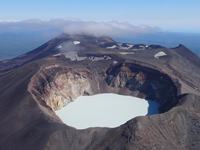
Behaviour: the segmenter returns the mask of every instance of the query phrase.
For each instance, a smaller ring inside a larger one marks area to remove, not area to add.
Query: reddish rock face
[[[88,94],[92,95],[93,91],[90,84],[91,80],[89,77],[92,75],[86,70],[81,69],[75,70],[65,67],[54,66],[50,68],[45,67],[40,69],[38,73],[34,75],[29,85],[29,91],[33,97],[37,100],[39,100],[43,101],[50,107],[54,110],[58,110],[66,105],[70,102],[74,100],[78,97],[82,95]]]
[[[199,120],[200,100],[199,94],[200,90],[200,60],[189,51],[182,46],[174,49],[170,49],[160,46],[155,48],[151,47],[141,49],[139,44],[137,51],[134,51],[137,47],[127,50],[126,53],[131,52],[130,55],[120,55],[121,50],[117,48],[117,51],[107,49],[103,46],[111,44],[119,44],[109,38],[100,37],[102,38],[80,35],[73,36],[67,35],[63,35],[54,39],[35,50],[20,57],[10,60],[5,63],[0,62],[0,150],[46,150],[110,150],[120,150],[124,149],[131,150],[147,150],[151,149],[160,150],[184,150],[190,149],[197,150],[200,146],[200,124]],[[158,101],[160,104],[160,110],[161,114],[134,118],[123,125],[114,129],[106,128],[94,128],[83,130],[77,130],[67,126],[55,115],[54,111],[62,107],[80,95],[90,95],[107,92],[130,95]],[[73,61],[62,55],[56,47],[65,41],[80,41],[77,55],[86,59],[78,61]],[[164,59],[155,59],[154,55],[162,50],[169,56]],[[92,61],[88,57],[102,57],[97,61]],[[184,49],[184,54],[180,54],[181,49]],[[186,54],[190,54],[188,59]],[[107,57],[111,59],[101,59]],[[185,92],[194,94],[184,94]]]

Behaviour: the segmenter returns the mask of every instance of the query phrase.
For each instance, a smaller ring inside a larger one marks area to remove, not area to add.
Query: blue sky
[[[97,0],[34,0],[0,0],[0,20],[13,20],[36,19],[53,19],[57,18],[70,19],[76,19],[94,21],[113,21],[111,20],[126,22],[130,22],[136,25],[144,25],[157,26],[167,30],[180,31],[190,31],[194,32],[196,31],[200,32],[200,0]]]

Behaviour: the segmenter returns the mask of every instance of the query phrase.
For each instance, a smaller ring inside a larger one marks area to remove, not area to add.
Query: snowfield
[[[117,48],[117,45],[112,45],[114,46],[105,47],[108,49],[113,49]]]
[[[80,43],[80,41],[73,41],[74,46],[75,45],[79,45]]]
[[[157,53],[153,56],[158,59],[161,57],[166,56],[168,55],[165,53],[165,52],[161,51]]]

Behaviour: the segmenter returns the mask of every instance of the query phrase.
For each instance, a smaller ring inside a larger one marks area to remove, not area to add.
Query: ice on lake
[[[78,129],[83,129],[91,127],[116,127],[121,125],[125,123],[129,120],[135,117],[139,116],[143,116],[153,114],[157,114],[159,105],[154,101],[149,101],[142,99],[130,96],[126,96],[115,94],[97,94],[99,95],[89,96],[81,96],[75,100],[76,101],[70,103],[66,106],[60,110],[56,111],[56,113],[61,119],[64,123],[70,126],[74,127]]]

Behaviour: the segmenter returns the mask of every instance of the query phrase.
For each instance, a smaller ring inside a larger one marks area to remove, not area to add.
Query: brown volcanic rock
[[[92,82],[89,78],[90,75],[88,71],[82,70],[80,69],[75,71],[70,68],[64,68],[54,65],[40,69],[40,70],[32,79],[29,85],[29,91],[33,96],[36,99],[43,101],[54,110],[56,110],[62,108],[67,104],[80,96],[85,94],[86,93],[92,95],[89,93],[94,93],[91,91],[93,91],[90,85],[90,82]]]
[[[133,50],[135,49],[126,50],[126,52],[135,52],[128,55],[122,55],[120,49],[114,50],[107,49],[101,45],[117,44],[118,43],[107,37],[98,38],[89,36],[79,35],[74,36],[62,35],[62,36],[52,40],[44,46],[16,59],[0,63],[0,150],[42,150],[46,149],[51,150],[126,150],[148,150],[152,149],[159,150],[167,150],[171,149],[184,150],[198,150],[200,146],[200,117],[199,113],[200,107],[200,81],[200,77],[199,58],[191,54],[187,57],[190,51],[182,46],[174,49],[169,49],[161,47]],[[91,95],[105,92],[109,92],[130,95],[150,99],[154,99],[161,104],[160,109],[161,114],[134,118],[118,128],[91,128],[83,130],[77,130],[64,124],[56,115],[53,110],[58,109],[80,95]],[[80,61],[72,61],[59,54],[59,50],[55,48],[63,42],[68,41],[79,40],[81,43],[78,53],[79,57],[87,57]],[[158,59],[153,56],[160,51],[164,51],[168,56]],[[97,61],[89,57],[93,57],[102,58]],[[197,94],[184,94],[184,92]],[[182,48],[184,54],[180,53]],[[109,57],[112,59],[103,59]]]

